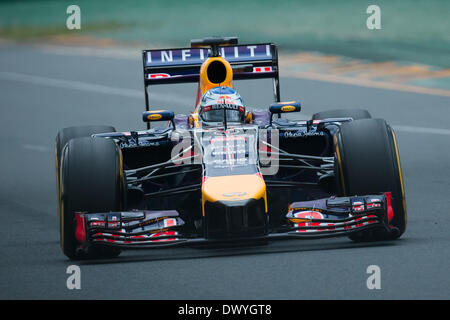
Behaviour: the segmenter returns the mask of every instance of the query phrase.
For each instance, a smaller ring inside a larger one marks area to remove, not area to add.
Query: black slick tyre
[[[388,240],[398,238],[405,232],[407,220],[406,204],[402,173],[396,139],[395,135],[391,127],[383,119],[362,119],[341,124],[334,137],[335,159],[335,173],[337,184],[337,193],[341,196],[348,196],[374,194],[385,192],[392,192],[392,205],[394,216],[390,224],[394,232],[372,231],[357,233],[349,237],[355,241]]]
[[[57,195],[59,200],[60,184],[60,176],[59,176],[61,156],[62,150],[64,147],[71,139],[83,137],[89,137],[94,134],[110,132],[116,132],[115,128],[111,126],[99,125],[94,126],[92,125],[88,125],[84,126],[74,126],[65,128],[60,130],[57,135],[55,141],[55,155],[56,173]],[[60,204],[58,200],[58,214],[60,214]]]
[[[62,250],[69,259],[114,257],[121,253],[119,249],[105,246],[94,246],[88,255],[82,255],[78,249],[79,244],[75,236],[75,212],[102,212],[119,211],[123,208],[124,196],[122,156],[119,148],[113,140],[101,138],[84,137],[72,139],[66,144],[61,153],[60,184],[60,240]]]

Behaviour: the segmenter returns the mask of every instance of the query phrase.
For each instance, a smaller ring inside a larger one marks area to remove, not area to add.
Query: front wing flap
[[[180,218],[178,212],[174,210],[156,211],[145,211],[114,212],[104,213],[92,213],[76,212],[76,237],[81,246],[85,247],[90,244],[104,244],[127,247],[139,247],[145,245],[152,244],[156,245],[171,242],[178,242],[183,241],[180,237],[179,229],[184,225],[184,221]]]
[[[333,197],[326,199],[321,199],[310,201],[292,203],[286,216],[291,227],[289,233],[294,233],[303,234],[307,237],[314,234],[322,236],[329,236],[347,234],[370,228],[384,228],[389,232],[395,232],[394,228],[390,227],[389,224],[393,217],[393,210],[391,204],[391,192],[381,194],[363,196],[345,197]]]

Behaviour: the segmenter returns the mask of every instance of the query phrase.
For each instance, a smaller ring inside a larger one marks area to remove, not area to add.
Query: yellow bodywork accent
[[[200,87],[202,95],[212,88],[220,86],[224,86],[232,88],[233,72],[231,66],[228,61],[221,57],[209,57],[202,65],[200,71]],[[218,61],[224,64],[226,71],[226,75],[225,80],[219,83],[214,83],[209,80],[207,73],[208,67],[211,63],[217,61]]]
[[[245,123],[252,123],[253,121],[253,113],[249,112],[247,114],[246,112],[245,119]]]
[[[63,247],[63,236],[62,238],[63,233],[61,225],[62,225],[62,218],[61,214],[62,210],[61,198],[60,181],[60,166],[57,155],[57,150],[58,152],[56,141],[55,139],[55,155],[56,169],[57,189],[57,210],[60,222],[60,227],[61,243],[61,247]]]
[[[341,183],[343,194],[345,197],[346,195],[345,184],[344,179],[342,165],[339,149],[336,135],[334,137],[334,142],[335,146],[338,165],[340,176]]]
[[[278,102],[278,104],[292,104],[297,102],[294,100],[292,101],[282,102]]]
[[[406,202],[405,197],[404,186],[403,182],[401,166],[400,162],[398,149],[396,139],[396,137],[393,130],[391,130],[393,138],[395,151],[396,155],[396,159],[397,161],[401,188],[402,196],[402,203],[404,211],[405,221],[405,226],[407,223],[407,217]]]
[[[54,147],[55,157],[56,169],[56,173],[57,191],[57,211],[59,215],[60,209],[60,192],[59,173],[59,163],[57,155],[57,150],[58,152],[57,145],[56,141],[55,139]]]
[[[291,218],[288,220],[294,223],[296,223],[311,222],[312,220],[312,219],[296,218]]]
[[[119,157],[120,165],[119,172],[119,176],[120,182],[119,180],[120,188],[120,193],[121,197],[120,204],[120,208],[123,209],[125,205],[123,199],[124,201],[124,197],[123,195],[124,191],[123,178],[123,158],[122,149],[120,148],[118,148],[119,152]]]
[[[156,114],[151,114],[147,115],[147,119],[150,120],[158,120],[162,118],[162,115],[160,114],[158,114],[154,113]]]
[[[58,198],[60,205],[60,237],[61,239],[60,244],[63,251],[64,251],[64,201],[62,200],[64,195],[64,186],[63,181],[60,181],[59,190],[59,200]],[[66,146],[64,146],[61,152],[61,157],[59,167],[59,175],[61,179],[63,177],[62,172],[64,161],[64,153]]]
[[[195,111],[192,115],[191,113],[190,119],[190,121],[189,119],[191,126],[192,124],[194,128],[200,128],[201,126],[200,122],[199,121],[199,116],[197,111]]]
[[[204,214],[204,205],[206,201],[210,202],[225,201],[239,201],[251,199],[257,199],[264,198],[265,204],[265,210],[267,213],[267,205],[266,186],[264,180],[260,177],[251,173],[250,175],[236,175],[213,177],[209,177],[202,183],[202,204],[203,216]]]
[[[233,88],[232,82],[233,78],[233,71],[231,66],[228,61],[221,57],[210,57],[204,61],[200,69],[199,90],[199,98],[205,94],[209,90],[216,87],[220,86],[224,86],[228,87]],[[208,67],[213,61],[218,61],[222,62],[225,67],[226,71],[226,75],[225,80],[219,83],[214,83],[209,80],[207,73]],[[190,123],[192,125],[196,128],[200,128],[201,125],[198,114],[200,110],[200,105],[199,101],[195,108],[194,112],[191,114]]]
[[[281,106],[281,111],[285,112],[289,112],[297,110],[296,109],[296,107],[291,105],[287,105],[282,107]]]

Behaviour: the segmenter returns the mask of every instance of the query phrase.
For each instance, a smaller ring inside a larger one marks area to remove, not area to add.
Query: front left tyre
[[[399,237],[406,231],[407,216],[405,196],[402,173],[396,138],[393,129],[382,119],[361,119],[342,124],[334,137],[335,157],[335,173],[338,186],[338,196],[348,196],[374,194],[385,192],[391,192],[394,215],[389,224],[396,232],[389,233],[380,231],[375,232],[370,230],[354,234],[350,238],[355,241],[391,240]]]

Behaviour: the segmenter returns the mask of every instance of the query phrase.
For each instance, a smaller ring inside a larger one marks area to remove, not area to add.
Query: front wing
[[[185,224],[176,210],[156,211],[136,211],[101,213],[94,213],[76,212],[76,229],[75,236],[80,245],[79,249],[87,251],[91,245],[103,245],[114,246],[126,249],[137,249],[214,243],[226,241],[273,240],[294,238],[301,239],[312,239],[344,236],[370,229],[383,229],[387,232],[394,233],[398,231],[389,224],[394,214],[391,204],[391,192],[381,194],[350,197],[334,197],[309,201],[291,203],[286,218],[286,224],[273,230],[265,236],[225,239],[208,239],[185,233],[184,228]]]

